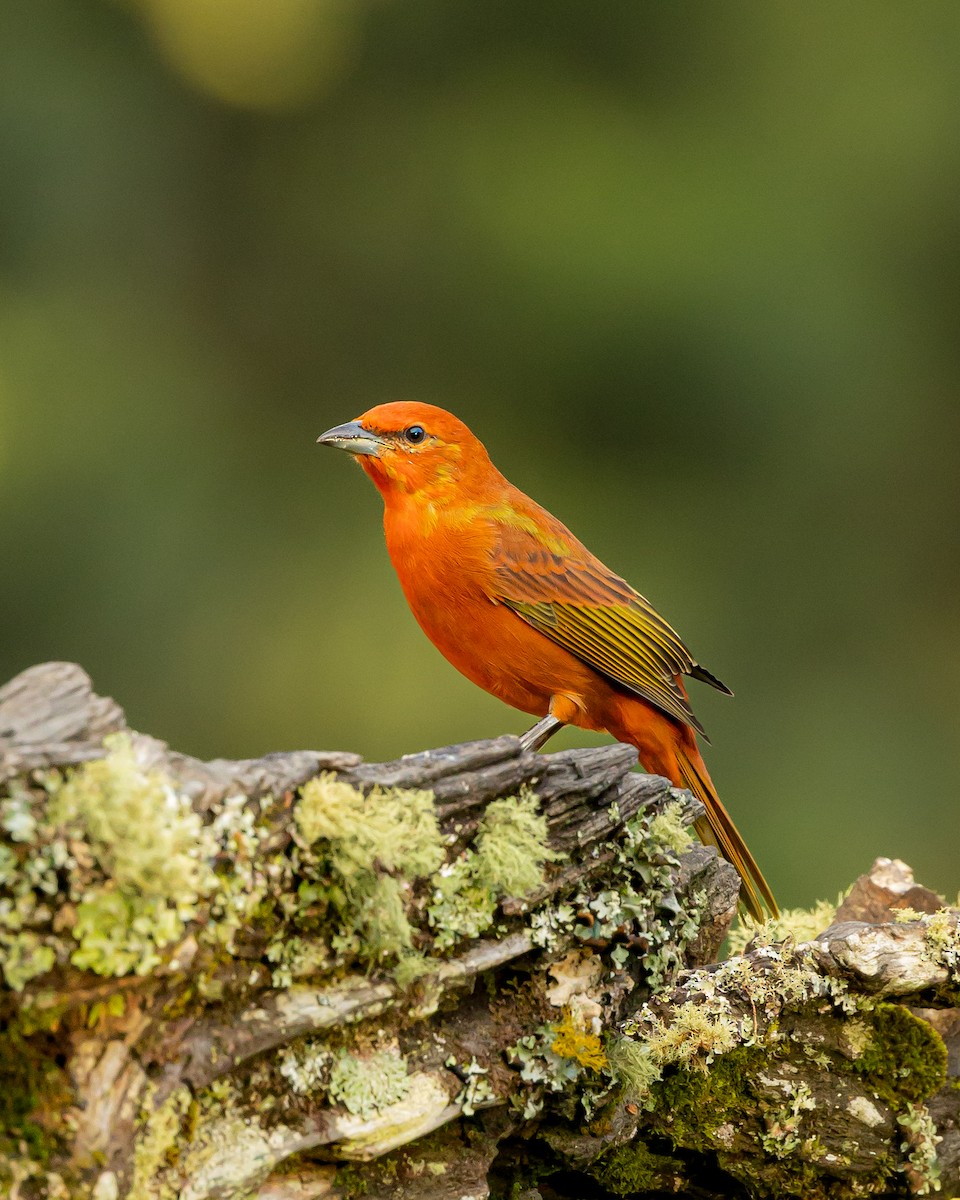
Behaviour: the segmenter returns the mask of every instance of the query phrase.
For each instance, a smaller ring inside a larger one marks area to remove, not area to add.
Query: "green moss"
[[[628,1144],[618,1147],[591,1166],[590,1172],[603,1188],[618,1197],[657,1191],[675,1191],[675,1182],[682,1165],[671,1157],[653,1152],[641,1140],[634,1140]]]
[[[879,1003],[871,1015],[871,1039],[853,1065],[854,1071],[869,1079],[871,1083],[895,1109],[902,1107],[904,1100],[919,1102],[941,1088],[946,1081],[947,1051],[942,1039],[930,1024],[915,1016],[900,1004]]]
[[[334,1182],[334,1187],[337,1195],[342,1196],[344,1200],[356,1200],[368,1193],[368,1184],[367,1179],[360,1168],[352,1164],[346,1164],[337,1166]]]
[[[57,1146],[57,1137],[46,1119],[42,1124],[34,1119],[36,1114],[62,1114],[74,1100],[66,1073],[54,1064],[55,1044],[46,1034],[25,1037],[14,1023],[10,1023],[0,1038],[0,1076],[4,1084],[0,1091],[0,1161],[22,1155],[44,1167]]]
[[[409,1091],[410,1081],[405,1060],[397,1051],[382,1051],[359,1057],[342,1050],[334,1060],[330,1072],[328,1093],[331,1100],[342,1105],[350,1112],[366,1118],[373,1117],[381,1110],[403,1099]]]
[[[721,1131],[724,1126],[741,1124],[745,1114],[756,1110],[756,1098],[749,1081],[756,1071],[769,1069],[770,1056],[767,1051],[756,1048],[737,1048],[719,1058],[707,1070],[686,1067],[673,1069],[653,1087],[653,1099],[658,1125],[676,1146],[703,1152],[725,1147],[725,1134]]]

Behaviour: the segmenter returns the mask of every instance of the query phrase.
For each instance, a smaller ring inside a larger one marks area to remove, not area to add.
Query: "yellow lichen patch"
[[[553,1033],[550,1049],[559,1057],[576,1061],[580,1065],[599,1072],[608,1066],[608,1059],[599,1036],[578,1026],[572,1012],[568,1010],[559,1024],[553,1027]]]

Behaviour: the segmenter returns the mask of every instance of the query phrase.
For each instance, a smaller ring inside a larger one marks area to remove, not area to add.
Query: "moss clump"
[[[879,1002],[871,1016],[872,1037],[853,1065],[853,1069],[868,1079],[894,1109],[902,1107],[905,1100],[919,1103],[946,1083],[947,1051],[942,1039],[929,1023],[915,1016],[900,1004]]]
[[[373,963],[412,951],[414,933],[406,910],[413,882],[436,871],[445,857],[431,792],[376,788],[366,795],[327,772],[304,786],[294,814],[304,854],[304,866],[311,875],[330,882],[325,892],[346,932],[333,939],[334,950],[351,950]]]
[[[202,823],[186,796],[180,795],[162,772],[141,767],[128,736],[119,735],[106,739],[107,757],[84,764],[64,777],[53,774],[46,783],[51,802],[46,822],[88,842],[104,873],[120,888],[147,896],[190,904],[208,891],[212,884],[211,874],[199,851],[202,844]]]
[[[403,1099],[409,1091],[411,1084],[405,1059],[396,1051],[379,1051],[360,1058],[342,1050],[334,1061],[330,1071],[328,1093],[331,1100],[342,1105],[350,1112],[365,1118],[373,1117],[383,1109]]]
[[[545,863],[558,857],[547,845],[548,831],[546,818],[540,813],[537,798],[530,792],[524,789],[519,795],[496,800],[488,805],[480,822],[476,839],[474,875],[477,884],[487,887],[501,896],[522,897],[543,883]]]
[[[558,856],[547,846],[547,824],[532,793],[524,789],[521,794],[494,801],[488,806],[480,822],[474,848],[466,850],[452,863],[444,867],[434,876],[432,900],[427,909],[428,920],[435,931],[435,943],[438,949],[449,948],[462,939],[477,937],[493,924],[498,902],[502,897],[522,897],[543,883],[545,864]]]
[[[770,1067],[770,1054],[758,1048],[737,1048],[723,1055],[706,1070],[686,1067],[675,1069],[654,1085],[653,1098],[659,1124],[675,1146],[702,1151],[725,1148],[725,1126],[742,1124],[745,1113],[756,1110],[756,1097],[750,1085],[752,1074]]]
[[[615,1195],[626,1196],[657,1191],[676,1192],[676,1182],[681,1170],[681,1164],[671,1157],[653,1152],[641,1141],[635,1140],[630,1143],[619,1147],[604,1156],[590,1167],[590,1172],[602,1187]]]

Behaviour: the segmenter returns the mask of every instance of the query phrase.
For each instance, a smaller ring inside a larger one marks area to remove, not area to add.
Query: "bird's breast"
[[[474,683],[513,706],[531,714],[545,715],[552,697],[559,693],[582,694],[598,677],[566,651],[523,622],[508,606],[496,602],[496,577],[493,560],[498,532],[481,518],[465,519],[455,511],[420,520],[420,513],[387,512],[385,523],[388,549],[409,606],[424,632],[449,662]]]

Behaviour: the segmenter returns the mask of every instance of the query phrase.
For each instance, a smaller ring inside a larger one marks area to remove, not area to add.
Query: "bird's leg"
[[[564,722],[551,715],[547,715],[540,720],[536,724],[520,737],[521,748],[525,751],[537,751],[557,732],[564,726]]]

